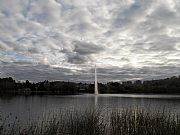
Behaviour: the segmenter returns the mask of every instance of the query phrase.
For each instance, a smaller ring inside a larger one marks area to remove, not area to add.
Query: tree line
[[[7,78],[0,78],[0,94],[23,94],[27,95],[32,94],[58,94],[62,95],[67,94],[91,93],[94,93],[94,83],[80,83],[74,82],[56,81],[50,82],[46,80],[42,82],[34,83],[27,80],[24,82],[16,81],[11,77]],[[118,82],[98,83],[99,94],[100,93],[144,93],[149,94],[147,93],[160,94],[180,94],[180,76],[178,77],[174,76],[169,78],[156,80],[143,81],[139,80],[133,81]]]

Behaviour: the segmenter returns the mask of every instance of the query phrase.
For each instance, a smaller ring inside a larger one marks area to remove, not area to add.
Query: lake
[[[50,114],[57,113],[60,111],[63,112],[74,110],[84,110],[88,109],[99,108],[100,110],[109,111],[116,109],[137,108],[135,107],[141,108],[147,111],[151,111],[151,112],[159,110],[160,111],[164,111],[168,112],[171,111],[172,113],[176,113],[180,111],[180,95],[154,95],[132,94],[101,94],[97,96],[96,96],[92,94],[83,94],[81,95],[73,95],[61,96],[57,95],[41,96],[24,96],[4,97],[0,97],[0,115],[3,117],[9,115],[13,118],[17,116],[21,121],[33,120],[34,119],[41,118]]]

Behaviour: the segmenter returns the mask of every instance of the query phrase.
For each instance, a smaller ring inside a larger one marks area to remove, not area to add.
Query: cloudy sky
[[[93,81],[93,70],[95,63],[98,68],[98,77],[100,82],[114,81],[135,80],[140,79],[144,80],[164,78],[180,74],[180,0],[0,0],[0,77],[6,77],[11,76],[17,80],[24,80],[28,79],[32,81],[54,80],[85,81]]]

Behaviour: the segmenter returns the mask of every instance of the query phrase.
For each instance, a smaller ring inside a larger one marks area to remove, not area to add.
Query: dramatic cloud
[[[180,0],[90,0],[14,0],[0,0],[0,73],[0,77],[6,77],[11,76],[18,80],[23,80],[28,79],[33,81],[54,80],[93,81],[93,70],[95,63],[98,68],[98,75],[99,81],[105,82],[110,81],[117,81],[141,79],[144,80],[162,78],[177,75],[179,75],[180,65]]]

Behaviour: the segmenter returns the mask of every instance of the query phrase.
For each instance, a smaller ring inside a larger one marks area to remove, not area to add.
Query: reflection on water
[[[106,94],[97,96],[90,94],[84,94],[86,95],[56,96],[29,96],[27,97],[23,96],[19,96],[8,98],[0,98],[0,113],[4,116],[5,116],[11,113],[15,116],[16,116],[22,120],[36,119],[38,117],[54,112],[72,110],[82,110],[96,108],[100,108],[107,111],[112,110],[116,108],[123,109],[133,107],[137,107],[147,110],[147,111],[164,110],[164,109],[168,111],[175,112],[179,112],[180,110],[180,96],[172,95],[144,95],[122,94]]]

